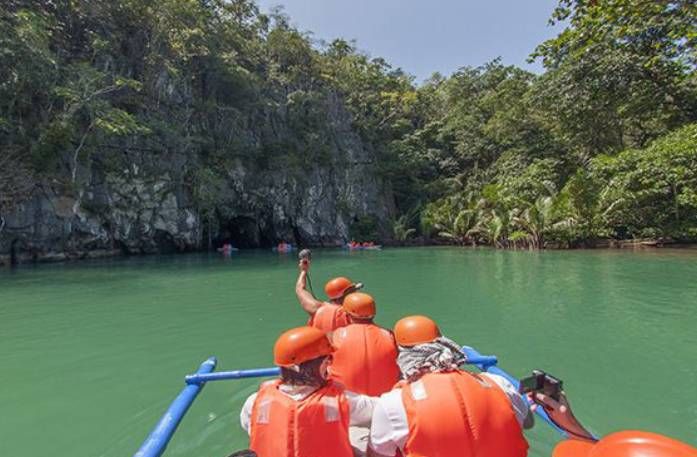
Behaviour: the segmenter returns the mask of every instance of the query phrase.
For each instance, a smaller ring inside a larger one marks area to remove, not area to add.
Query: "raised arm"
[[[313,316],[322,304],[322,302],[314,297],[306,288],[307,278],[309,267],[309,261],[304,259],[299,262],[300,271],[295,288],[296,295],[301,306],[310,316]]]

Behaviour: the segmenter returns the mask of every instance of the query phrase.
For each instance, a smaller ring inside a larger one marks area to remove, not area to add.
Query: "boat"
[[[367,246],[356,244],[358,245],[352,245],[348,243],[344,245],[344,249],[353,250],[380,250],[382,249],[382,245],[367,245]]]
[[[223,247],[217,249],[217,251],[223,254],[228,255],[233,252],[237,252],[241,249],[231,246],[233,245],[225,244],[227,245],[223,245]]]
[[[280,375],[280,369],[276,367],[256,369],[246,369],[216,372],[217,361],[216,357],[210,357],[202,363],[197,371],[184,377],[185,387],[174,400],[133,457],[159,457],[163,455],[167,446],[177,429],[184,416],[203,388],[207,383],[248,378],[257,378],[274,377]],[[500,375],[506,378],[517,387],[520,383],[516,378],[497,366],[498,362],[497,356],[483,355],[473,348],[465,345],[463,349],[467,358],[466,363],[475,367],[481,371]],[[553,423],[546,413],[543,408],[535,408],[535,414],[562,436],[566,438],[567,434]]]
[[[273,247],[271,251],[282,253],[286,253],[291,252],[297,249],[296,247],[289,243],[279,243],[278,245]]]

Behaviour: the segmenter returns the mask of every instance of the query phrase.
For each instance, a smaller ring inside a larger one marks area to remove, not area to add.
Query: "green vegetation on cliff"
[[[251,0],[77,0],[73,1],[9,0],[0,6],[0,215],[29,195],[38,183],[49,182],[75,193],[89,179],[95,162],[103,170],[128,167],[136,157],[175,161],[199,215],[211,232],[235,215],[226,214],[226,174],[240,162],[257,175],[282,167],[302,180],[307,168],[324,167],[337,174],[353,164],[337,162],[330,152],[337,139],[329,113],[337,104],[350,113],[351,127],[373,154],[368,165],[377,171],[395,200],[392,237],[401,242],[415,235],[505,247],[579,246],[600,238],[669,237],[681,240],[697,240],[697,6],[691,1],[600,0],[593,2],[561,0],[551,19],[568,25],[559,36],[540,45],[531,58],[542,58],[547,71],[540,76],[494,61],[477,68],[463,68],[447,78],[436,73],[422,85],[381,59],[368,57],[343,39],[319,45],[291,26],[283,13],[261,14]],[[356,217],[350,234],[379,234],[374,216]]]

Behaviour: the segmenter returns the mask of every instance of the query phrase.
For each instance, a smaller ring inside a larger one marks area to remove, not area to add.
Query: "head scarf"
[[[461,348],[457,343],[446,337],[441,336],[431,342],[416,345],[411,347],[399,346],[399,353],[397,362],[405,380],[414,380],[424,373],[438,371],[449,371],[454,370],[466,362],[466,357]]]

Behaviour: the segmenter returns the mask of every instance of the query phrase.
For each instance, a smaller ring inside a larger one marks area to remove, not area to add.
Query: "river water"
[[[281,331],[306,321],[293,295],[297,269],[295,257],[251,250],[228,257],[199,254],[38,266],[0,271],[0,456],[17,457],[53,456],[104,457],[131,456],[183,385],[183,378],[211,354],[219,358],[218,370],[271,366],[271,344]],[[363,282],[378,302],[378,322],[388,327],[405,314],[420,313],[432,316],[447,336],[499,357],[500,366],[517,376],[524,376],[533,368],[543,368],[563,379],[577,416],[599,435],[621,429],[643,429],[664,433],[697,446],[697,251],[579,251],[517,252],[447,248],[404,248],[372,252],[316,251],[311,275],[318,293],[329,276],[342,274]],[[212,382],[202,391],[168,449],[166,456],[224,457],[248,443],[237,421],[242,401],[257,388],[258,380]],[[534,456],[548,456],[558,437],[540,420],[528,436]]]

